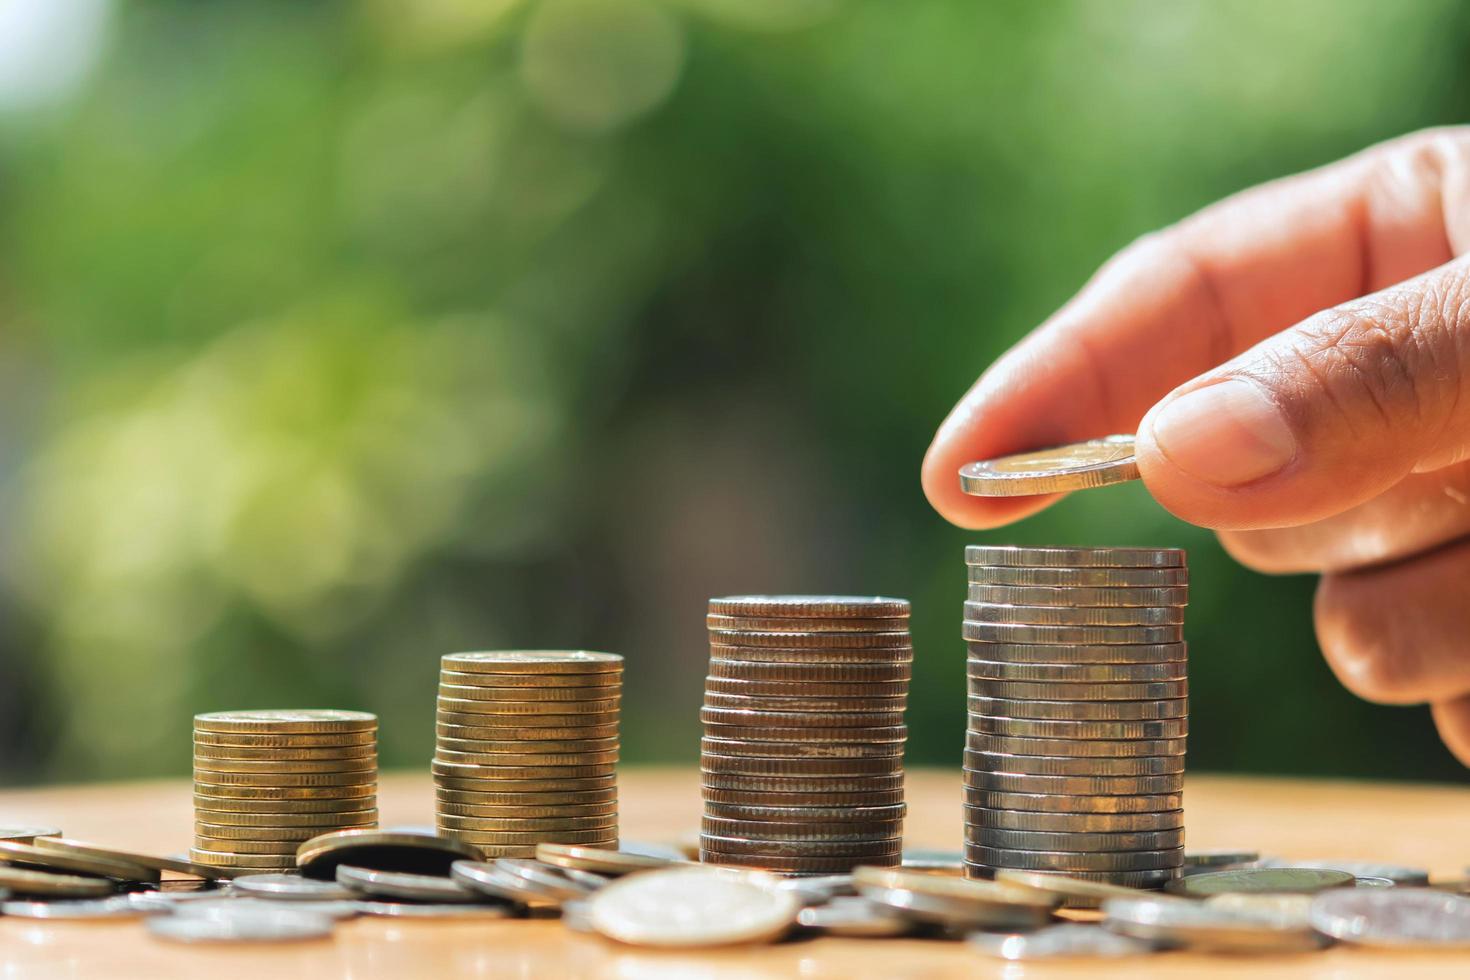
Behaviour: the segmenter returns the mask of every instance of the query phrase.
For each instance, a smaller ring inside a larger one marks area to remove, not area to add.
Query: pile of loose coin
[[[1157,887],[1177,875],[1183,860],[1182,786],[1187,725],[1187,668],[1183,624],[1188,582],[1184,553],[1176,549],[971,547],[965,549],[970,582],[963,629],[968,648],[969,728],[965,753],[966,855],[971,874],[988,877],[998,869],[1059,872],[1120,884]]]
[[[548,842],[616,847],[618,836],[616,766],[619,750],[619,716],[623,659],[619,655],[581,651],[497,651],[453,654],[442,657],[436,726],[436,749],[432,767],[436,790],[436,821],[439,831],[475,845],[489,857],[532,857],[537,843]]]
[[[194,784],[195,836],[190,858],[197,863],[231,869],[280,870],[294,868],[297,845],[326,831],[376,826],[377,716],[366,712],[310,709],[222,712],[194,716]]]
[[[704,816],[700,841],[703,861],[796,874],[823,874],[849,870],[856,865],[891,865],[899,863],[904,812],[902,755],[906,734],[903,719],[912,659],[908,601],[879,597],[816,596],[737,596],[710,600],[708,619],[711,652],[703,711],[702,768]]]

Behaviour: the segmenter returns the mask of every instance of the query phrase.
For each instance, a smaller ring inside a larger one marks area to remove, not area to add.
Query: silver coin
[[[967,827],[981,827],[1023,831],[1073,833],[1132,833],[1180,829],[1184,827],[1183,810],[1170,810],[1159,812],[1121,813],[1101,813],[1035,812],[1010,808],[994,809],[965,805],[963,811]]]
[[[968,730],[966,738],[966,748],[978,751],[1000,752],[1020,755],[1086,758],[1124,758],[1144,756],[1183,756],[1187,749],[1187,739],[1161,739],[1104,740],[1027,738],[992,735]]]
[[[381,871],[343,864],[336,867],[336,882],[352,891],[355,897],[383,898],[397,900],[445,903],[480,901],[480,897],[450,878],[432,875],[390,871]]]
[[[730,874],[708,868],[673,868],[629,875],[604,888],[589,899],[589,918],[596,931],[609,938],[633,945],[669,948],[691,948],[767,942],[783,936],[795,922],[800,906],[794,894],[778,891],[754,876]]]
[[[1399,887],[1397,883],[1390,879],[1382,877],[1370,876],[1357,876],[1355,879],[1355,887],[1361,888],[1370,887]]]
[[[1188,719],[1183,717],[1152,720],[1115,720],[1089,721],[1037,719],[1002,717],[971,713],[968,724],[971,731],[1008,737],[1118,740],[1150,740],[1182,738],[1188,734]]]
[[[1296,868],[1248,868],[1235,870],[1214,871],[1182,877],[1167,884],[1166,889],[1172,893],[1195,898],[1227,893],[1288,894],[1304,894],[1354,885],[1355,878],[1351,873],[1336,870]]]
[[[901,872],[892,877],[868,874],[882,869],[862,869],[858,876],[858,889],[863,898],[915,922],[957,929],[987,929],[1028,930],[1036,928],[1048,921],[1057,901],[1032,890],[1015,888],[992,882],[935,877],[936,882],[907,882],[913,887],[897,887],[915,873]]]
[[[1071,793],[1053,794],[1003,792],[966,788],[964,797],[966,805],[995,810],[1014,810],[1043,813],[1070,814],[1139,814],[1165,812],[1176,813],[1182,809],[1183,793],[1165,793],[1142,795],[1079,795]]]
[[[1086,683],[1001,681],[972,677],[967,679],[970,697],[1021,700],[1042,700],[1054,702],[1131,702],[1186,698],[1188,694],[1188,680],[1146,682]]]
[[[585,899],[563,903],[561,907],[561,921],[563,926],[572,931],[585,934],[596,934],[596,930],[591,923],[589,912],[589,903]]]
[[[966,621],[962,625],[962,636],[966,641],[1003,643],[1017,645],[1146,645],[1183,642],[1183,625],[1153,626],[1055,626],[1002,624]]]
[[[495,869],[524,880],[528,886],[541,892],[550,899],[560,903],[586,898],[602,887],[611,882],[610,878],[572,869],[563,869],[534,859],[514,858],[501,858],[492,863]],[[594,884],[587,878],[596,879]]]
[[[1184,567],[1134,568],[1015,566],[990,566],[969,564],[967,570],[969,582],[981,584],[1030,587],[1153,588],[1189,585],[1188,569]]]
[[[927,849],[905,849],[902,853],[901,867],[906,870],[925,871],[957,871],[963,869],[963,854],[958,851]]]
[[[6,901],[0,904],[0,913],[7,917],[41,919],[93,919],[135,917],[149,914],[150,910],[132,902],[126,894],[99,899],[61,900],[45,902],[41,901]]]
[[[1138,896],[1138,889],[1116,883],[1079,877],[1059,872],[1033,871],[1013,869],[995,869],[994,879],[1003,883],[1036,889],[1059,898],[1066,907],[1079,908],[1098,908],[1101,902],[1110,898],[1129,898]]]
[[[378,917],[469,920],[504,919],[518,914],[517,908],[509,905],[452,903],[426,903],[359,900],[355,904],[360,914]]]
[[[160,912],[171,913],[180,905],[203,901],[214,901],[232,894],[230,885],[220,888],[209,888],[186,891],[171,891],[153,890],[129,892],[124,896],[130,903],[143,912]]]
[[[1090,606],[1043,606],[1013,605],[966,601],[963,608],[965,620],[971,622],[1029,625],[1132,627],[1177,625],[1184,622],[1183,608],[1176,606],[1138,606],[1116,607]]]
[[[62,837],[62,831],[57,827],[38,825],[19,825],[13,826],[0,827],[0,841],[8,841],[22,843],[31,843],[38,837]]]
[[[1316,895],[1310,910],[1310,921],[1318,931],[1343,941],[1361,945],[1387,947],[1470,948],[1470,898],[1422,888],[1391,888],[1387,889],[1343,889]]]
[[[970,826],[966,828],[966,841],[996,848],[1047,851],[1094,851],[1105,852],[1173,849],[1183,845],[1183,829],[1117,833],[1106,833],[1023,831]]]
[[[451,878],[465,888],[480,895],[506,902],[521,904],[554,904],[555,900],[545,890],[523,877],[498,868],[493,861],[457,861],[451,868]]]
[[[1188,586],[1118,587],[1072,586],[1033,586],[996,584],[972,577],[967,594],[968,601],[997,604],[1054,607],[1140,607],[1185,606],[1188,599]]]
[[[798,925],[830,935],[852,938],[882,938],[906,935],[914,931],[914,923],[891,909],[860,897],[845,896],[835,898],[823,905],[805,908],[797,914]]]
[[[1188,644],[1183,642],[1152,644],[1041,644],[970,640],[965,643],[969,660],[1027,664],[1124,665],[1133,664],[1188,662]]]
[[[331,938],[334,924],[332,918],[300,909],[293,912],[257,912],[226,917],[156,916],[149,918],[147,925],[148,930],[155,938],[184,943],[279,942],[301,941]]]
[[[1113,932],[1166,945],[1233,953],[1306,951],[1322,948],[1326,940],[1312,930],[1288,926],[1270,918],[1253,916],[1203,903],[1163,897],[1108,899],[1102,905],[1104,927]]]
[[[968,860],[988,867],[1069,872],[1123,872],[1177,869],[1182,859],[1182,847],[1147,850],[1086,852],[1051,850],[1035,850],[992,847],[979,844],[967,844],[965,852]]]
[[[967,767],[963,771],[964,785],[973,789],[1024,794],[1084,795],[1108,795],[1131,796],[1177,793],[1183,789],[1183,774],[1171,774],[1155,776],[1053,776],[981,771]]]
[[[1081,957],[1096,958],[1114,958],[1151,953],[1156,947],[1154,943],[1110,932],[1096,925],[1076,923],[1067,923],[1043,928],[1034,932],[1009,934],[981,932],[973,932],[967,937],[968,945],[985,955],[1012,961]]]
[[[1053,874],[1083,881],[1113,885],[1134,889],[1157,889],[1167,882],[1177,877],[1179,873],[1178,868],[1169,868],[1128,871],[1052,871],[1045,869],[1012,869],[996,867],[967,859],[965,872],[967,876],[980,879],[994,878],[1006,871],[1024,870],[1041,874]]]
[[[194,901],[176,905],[173,910],[175,916],[184,916],[200,918],[217,917],[227,918],[252,915],[293,914],[299,913],[320,916],[336,920],[350,919],[357,914],[354,901],[324,900],[307,903],[299,901],[284,901],[242,896],[221,898],[214,901]]]
[[[1097,664],[1093,663],[1034,663],[980,659],[972,657],[966,663],[967,677],[1003,681],[1092,683],[1125,682],[1134,683],[1185,679],[1187,675],[1187,662],[1182,660],[1157,662]]]
[[[244,875],[233,879],[234,889],[244,895],[280,901],[304,901],[351,900],[357,897],[354,892],[335,882],[309,879],[293,873],[267,873]]]
[[[1184,865],[1185,869],[1200,869],[1219,870],[1257,865],[1262,859],[1258,852],[1248,850],[1228,849],[1191,850],[1186,851]]]
[[[1027,756],[1002,753],[972,751],[967,749],[964,753],[964,763],[966,767],[989,771],[1044,775],[1141,776],[1164,775],[1184,772],[1183,756],[1104,758],[1080,758],[1049,756]]]
[[[1333,870],[1345,872],[1359,878],[1370,877],[1386,878],[1400,885],[1423,887],[1429,884],[1429,873],[1426,869],[1381,863],[1354,860],[1318,859],[1301,860],[1270,858],[1261,861],[1261,867],[1278,868],[1300,868]]]
[[[1207,906],[1257,918],[1265,918],[1287,928],[1300,929],[1311,929],[1310,910],[1315,896],[1307,894],[1272,894],[1227,893],[1208,897],[1203,901]]]
[[[971,681],[971,692],[965,701],[969,714],[989,717],[1063,721],[1145,721],[1182,719],[1188,716],[1188,699],[1184,697],[1140,700],[1055,700],[1031,698],[997,697],[977,692]]]
[[[773,886],[780,890],[789,891],[795,894],[803,905],[808,906],[822,905],[838,897],[849,897],[857,894],[854,878],[851,874],[831,874],[798,877],[780,880]]]
[[[965,561],[967,565],[1011,567],[1019,566],[1075,569],[1084,568],[1172,568],[1185,566],[1186,554],[1183,549],[1153,549],[1118,547],[1041,547],[970,545],[965,548]]]

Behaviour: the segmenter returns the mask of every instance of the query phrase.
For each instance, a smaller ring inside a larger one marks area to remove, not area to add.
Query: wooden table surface
[[[1110,962],[1086,961],[1009,964],[976,955],[962,943],[931,940],[811,940],[759,947],[670,953],[622,946],[567,930],[554,920],[452,923],[362,918],[339,925],[333,940],[299,945],[184,947],[152,940],[137,921],[48,923],[0,917],[0,977],[10,980],[81,978],[280,978],[460,977],[558,980],[563,977],[719,980],[776,977],[890,978],[1239,976],[1324,978],[1470,976],[1470,954],[1385,953],[1339,947],[1322,953],[1252,959],[1173,953]],[[1426,867],[1440,877],[1460,877],[1470,863],[1470,787],[1330,782],[1191,775],[1186,796],[1186,820],[1190,847],[1245,847],[1280,856],[1355,858]],[[67,835],[105,845],[162,853],[183,850],[193,829],[189,785],[181,781],[0,791],[0,821],[59,825]],[[673,841],[697,828],[700,805],[696,776],[689,770],[630,769],[621,774],[622,828],[628,839]],[[922,771],[910,773],[907,845],[954,850],[961,838],[959,776],[954,772]],[[385,775],[379,792],[384,824],[430,824],[432,795],[426,775]]]

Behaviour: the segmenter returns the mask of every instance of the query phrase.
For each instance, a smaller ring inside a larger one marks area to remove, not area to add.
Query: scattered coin
[[[1307,951],[1321,948],[1326,941],[1313,930],[1296,927],[1271,918],[1254,916],[1202,903],[1162,897],[1148,898],[1109,899],[1103,903],[1103,927],[1120,934],[1167,945],[1230,953],[1262,953]]]
[[[1430,876],[1426,869],[1363,861],[1327,859],[1300,860],[1271,858],[1261,862],[1263,867],[1324,869],[1342,871],[1360,878],[1386,878],[1399,885],[1423,887],[1429,884]]]
[[[167,871],[203,879],[217,879],[222,877],[218,870],[177,857],[149,855],[103,847],[84,842],[57,836],[36,837],[33,842],[34,846],[42,849],[84,857],[100,858],[137,866],[159,872]]]
[[[633,872],[664,868],[680,863],[680,859],[669,854],[653,854],[621,850],[559,844],[547,842],[537,845],[535,856],[537,860],[559,867],[610,875],[625,875]]]
[[[32,870],[60,872],[113,879],[122,882],[157,882],[160,878],[160,871],[123,859],[50,849],[14,841],[0,841],[0,864]]]
[[[395,871],[381,871],[342,864],[336,867],[336,881],[359,896],[406,901],[437,902],[441,903],[478,901],[479,897],[448,877]]]
[[[572,901],[587,897],[610,882],[609,878],[574,869],[565,869],[533,859],[502,858],[494,862],[495,870],[506,873],[521,879],[558,902]]]
[[[962,852],[930,849],[905,849],[902,853],[901,868],[905,870],[918,871],[962,871],[964,862]]]
[[[296,853],[296,863],[304,877],[323,880],[333,880],[338,866],[344,864],[376,870],[447,876],[452,863],[457,860],[481,860],[481,851],[474,845],[424,830],[399,829],[395,830],[348,830],[332,832],[315,837],[303,844]]]
[[[51,901],[15,900],[0,903],[0,913],[7,917],[63,920],[117,918],[135,917],[147,914],[146,910],[137,906],[123,894],[104,898]]]
[[[1076,908],[1097,908],[1104,901],[1111,898],[1130,898],[1138,896],[1136,889],[1103,881],[1090,880],[1056,872],[1030,871],[999,867],[995,872],[995,880],[1005,884],[1032,888],[1059,899],[1066,906]]]
[[[800,908],[795,896],[748,877],[729,876],[709,868],[677,868],[632,875],[606,886],[588,900],[588,918],[594,929],[608,938],[634,945],[689,948],[765,942],[779,938],[793,926]],[[679,909],[678,915],[669,915],[669,909]]]
[[[1185,869],[1201,869],[1218,870],[1253,866],[1262,860],[1258,852],[1241,849],[1227,849],[1206,850],[1190,849],[1185,854],[1184,865]]]
[[[857,895],[855,880],[851,874],[833,874],[831,875],[816,875],[782,879],[774,886],[779,889],[791,891],[806,906],[822,905],[838,897],[851,897]]]
[[[37,837],[60,837],[62,833],[59,828],[40,826],[15,826],[0,828],[0,841],[11,841],[21,843],[33,843]]]
[[[172,910],[176,916],[220,918],[232,918],[255,914],[293,915],[302,913],[327,917],[336,920],[350,919],[358,914],[354,900],[322,900],[309,903],[298,901],[281,901],[245,895],[230,894],[209,900],[192,901],[179,904]]]
[[[915,931],[915,923],[890,908],[857,896],[839,896],[822,905],[804,908],[798,913],[797,922],[800,926],[829,935],[850,938],[884,938],[908,935]]]
[[[295,901],[312,902],[336,900],[351,900],[357,897],[355,892],[333,881],[309,879],[293,873],[264,873],[238,876],[233,881],[234,889],[244,895],[279,901]]]
[[[997,882],[969,880],[918,872],[860,866],[853,874],[860,896],[914,921],[962,929],[1034,929],[1047,922],[1059,899],[1029,888],[1016,887]]]
[[[484,920],[509,918],[518,914],[517,909],[511,905],[479,904],[445,904],[359,900],[354,904],[362,915],[401,918],[419,918],[439,920]]]
[[[1309,913],[1311,924],[1321,933],[1352,944],[1395,948],[1419,947],[1430,948],[1470,948],[1470,899],[1430,889],[1406,887],[1386,889],[1345,889],[1320,894],[1315,897]]]
[[[1033,932],[1012,934],[981,932],[971,932],[966,939],[971,947],[988,956],[1013,961],[1066,958],[1113,958],[1146,954],[1157,948],[1154,943],[1111,932],[1093,924],[1066,923],[1044,927]]]
[[[157,938],[184,943],[252,942],[287,942],[329,938],[333,930],[333,920],[327,916],[306,912],[292,914],[252,912],[228,917],[155,916],[149,919],[147,926],[150,933]]]
[[[34,870],[13,866],[0,866],[0,888],[16,895],[52,898],[87,898],[106,896],[114,891],[114,883],[104,878]]]
[[[1263,894],[1308,893],[1354,885],[1355,876],[1345,871],[1299,868],[1248,868],[1235,870],[1216,871],[1182,877],[1168,883],[1165,889],[1172,893],[1189,897],[1202,897],[1234,892]]]

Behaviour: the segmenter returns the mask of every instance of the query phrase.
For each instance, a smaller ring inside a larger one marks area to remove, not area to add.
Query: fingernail
[[[1236,487],[1276,473],[1292,461],[1298,451],[1295,436],[1277,406],[1254,384],[1233,378],[1190,392],[1165,404],[1151,423],[1157,445],[1173,464],[1199,480],[1220,487]]]

